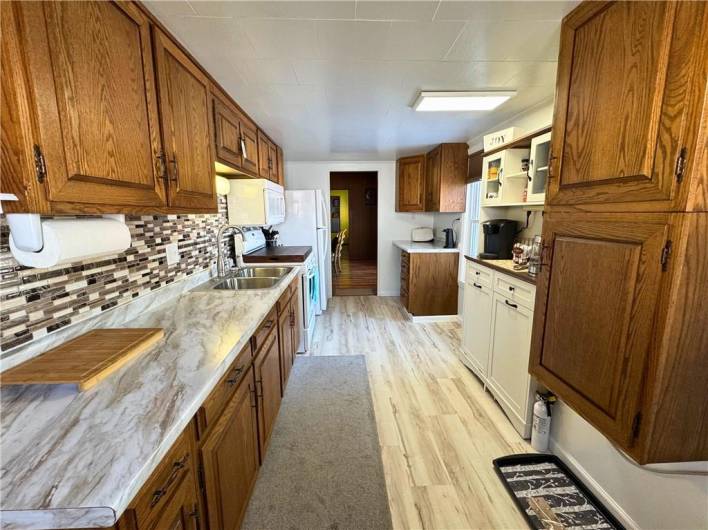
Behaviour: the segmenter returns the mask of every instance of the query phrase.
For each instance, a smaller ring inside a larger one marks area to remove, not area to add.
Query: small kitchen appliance
[[[454,231],[452,228],[447,228],[442,231],[445,233],[445,243],[444,248],[455,248],[456,246],[455,236]]]
[[[432,228],[424,227],[420,227],[412,229],[411,234],[411,242],[432,242],[434,239],[434,233]]]
[[[514,239],[517,232],[517,221],[505,219],[486,220],[482,225],[484,236],[484,251],[479,257],[483,259],[512,259],[512,250],[514,243]]]

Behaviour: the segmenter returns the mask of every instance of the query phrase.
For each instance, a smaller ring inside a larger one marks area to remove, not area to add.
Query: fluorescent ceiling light
[[[516,91],[505,91],[479,92],[473,91],[455,92],[451,91],[443,92],[426,92],[424,91],[420,93],[413,106],[415,111],[488,111],[494,109],[512,97],[516,95]]]

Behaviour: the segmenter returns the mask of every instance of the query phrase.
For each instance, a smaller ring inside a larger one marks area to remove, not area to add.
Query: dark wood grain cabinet
[[[451,315],[458,313],[458,285],[457,280],[459,257],[457,252],[424,253],[402,251],[401,256],[401,303],[412,316]]]
[[[446,143],[438,146],[426,155],[425,211],[432,212],[439,212],[460,213],[465,211],[466,205],[466,191],[468,144],[464,143]]]
[[[281,367],[278,338],[278,333],[273,329],[263,346],[256,355],[254,362],[255,379],[257,398],[259,429],[259,438],[261,462],[265,459],[265,455],[272,431],[280,406],[282,396],[281,379]]]
[[[396,211],[401,212],[420,212],[425,211],[425,183],[426,179],[425,166],[426,160],[424,155],[417,155],[398,159],[397,163],[396,178]]]
[[[708,281],[708,172],[706,168],[706,94],[708,10],[705,3],[659,2],[585,2],[563,20],[552,141],[551,172],[544,214],[542,267],[537,286],[529,371],[628,455],[641,463],[708,460],[708,401],[704,398],[708,365],[708,303],[705,296]]]
[[[708,6],[703,2],[585,2],[565,18],[562,25],[552,143],[551,171],[548,192],[548,204],[555,206],[567,205],[587,210],[618,211],[676,211],[706,209],[705,192],[696,186],[694,174],[701,169],[701,144],[699,126],[703,110],[708,72],[708,48],[705,36],[708,29]],[[697,206],[695,194],[700,194],[702,206]]]
[[[2,201],[6,213],[63,214],[216,212],[217,206],[215,187],[216,162],[239,170],[239,177],[263,177],[283,184],[282,150],[270,140],[209,75],[139,2],[88,1],[84,2],[3,2],[0,12],[2,26],[0,107],[2,192],[16,195],[17,200]]]

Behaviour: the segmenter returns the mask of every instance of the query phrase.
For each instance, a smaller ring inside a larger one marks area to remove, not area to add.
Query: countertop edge
[[[394,240],[393,242],[394,246],[408,253],[460,253],[460,248],[446,248],[442,246],[435,246],[433,242],[416,242],[401,240]],[[416,247],[416,245],[430,245],[427,247],[422,247],[420,246]]]
[[[537,285],[537,279],[530,276],[527,272],[511,270],[497,265],[492,262],[495,260],[485,260],[467,255],[465,255],[465,259],[483,266],[485,266],[493,270],[521,280],[535,286]]]

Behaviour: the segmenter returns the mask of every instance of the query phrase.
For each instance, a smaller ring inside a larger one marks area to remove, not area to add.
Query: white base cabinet
[[[516,430],[525,438],[529,438],[532,424],[532,411],[536,385],[528,372],[535,287],[531,284],[468,260],[466,270],[463,319],[463,356],[460,360],[477,375],[501,406]]]

